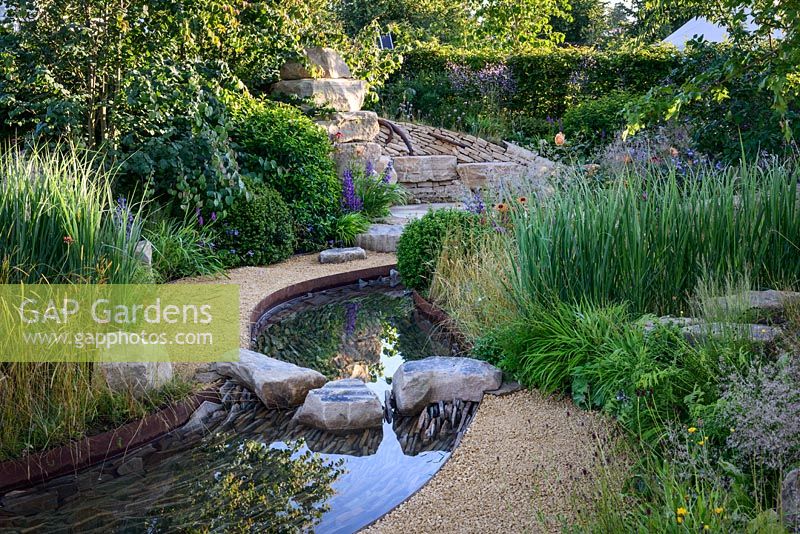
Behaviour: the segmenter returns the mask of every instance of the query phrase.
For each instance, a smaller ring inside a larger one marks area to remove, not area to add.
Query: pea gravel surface
[[[605,455],[614,449],[615,438],[610,434],[613,425],[597,414],[580,410],[568,400],[546,397],[537,392],[524,390],[504,397],[486,396],[460,445],[439,473],[415,495],[362,533],[490,533],[561,532],[563,527],[574,523],[576,508],[591,505],[590,494],[595,486],[592,478]],[[619,459],[612,462],[619,467]]]

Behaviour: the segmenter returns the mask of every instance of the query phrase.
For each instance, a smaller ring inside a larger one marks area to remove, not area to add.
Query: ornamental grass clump
[[[0,157],[0,262],[8,265],[2,283],[128,283],[142,279],[145,275],[136,252],[142,225],[140,207],[131,205],[123,198],[114,199],[111,188],[113,173],[108,171],[88,153],[69,147],[60,147],[54,150],[34,149],[27,152],[11,149]]]
[[[754,286],[793,287],[800,279],[800,204],[797,199],[798,169],[794,164],[775,164],[769,166],[747,165],[699,175],[690,180],[678,177],[674,169],[665,173],[623,175],[611,185],[601,188],[579,183],[560,191],[541,209],[513,212],[517,262],[510,278],[516,299],[521,305],[554,297],[567,302],[586,300],[601,305],[628,303],[633,311],[678,314],[685,309],[694,290],[705,275],[722,281],[734,273],[748,273]]]

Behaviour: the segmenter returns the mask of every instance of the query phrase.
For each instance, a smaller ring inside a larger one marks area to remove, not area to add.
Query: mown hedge
[[[507,105],[510,111],[521,111],[534,116],[561,117],[569,106],[579,101],[598,97],[613,91],[623,91],[631,93],[642,93],[664,81],[680,63],[680,54],[665,47],[653,47],[630,51],[599,51],[594,49],[573,47],[523,51],[506,55],[490,50],[465,50],[439,46],[426,46],[406,53],[403,68],[394,74],[387,85],[399,85],[411,80],[429,78],[445,72],[448,62],[479,69],[489,64],[504,63],[511,69],[517,88]]]

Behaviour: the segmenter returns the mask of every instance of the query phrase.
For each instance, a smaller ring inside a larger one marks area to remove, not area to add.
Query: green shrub
[[[269,265],[286,259],[294,253],[295,237],[290,210],[279,193],[269,186],[250,183],[248,186],[250,199],[241,195],[234,203],[229,212],[228,216],[222,223],[216,245],[223,262],[227,267]]]
[[[297,109],[289,105],[263,102],[252,102],[243,106],[237,114],[234,136],[239,152],[239,159],[243,173],[278,190],[290,208],[290,216],[294,223],[300,250],[311,250],[323,245],[332,232],[333,225],[340,212],[341,185],[331,156],[332,146],[325,132]]]
[[[468,117],[480,117],[482,109],[475,109],[476,98],[467,98],[464,90],[454,87],[446,75],[448,63],[478,70],[488,65],[508,65],[515,88],[513,93],[499,101],[501,115],[494,114],[494,121],[508,120],[511,128],[521,125],[528,129],[533,126],[544,128],[543,124],[533,125],[520,116],[542,120],[547,117],[557,120],[574,104],[619,91],[636,94],[643,93],[671,74],[680,61],[680,54],[665,47],[642,48],[635,50],[603,51],[580,47],[532,49],[506,54],[490,49],[468,50],[436,45],[425,45],[406,53],[402,69],[393,75],[381,92],[381,111],[389,116],[402,116],[462,130]],[[504,131],[509,137],[514,131]]]
[[[336,243],[345,246],[350,246],[355,242],[356,236],[367,231],[370,225],[370,221],[360,212],[343,213],[336,221],[334,227],[334,239]]]
[[[111,190],[112,172],[102,170],[100,163],[78,149],[40,150],[34,148],[25,153],[13,149],[0,156],[0,264],[0,283],[131,283],[143,280],[144,272],[135,250],[141,231],[142,222],[139,207],[129,205],[123,197],[114,202]]]
[[[187,277],[206,275],[215,275],[223,272],[223,265],[219,256],[212,246],[214,241],[214,234],[210,231],[199,228],[195,219],[189,219],[182,221],[167,219],[163,219],[147,227],[144,232],[144,237],[150,241],[153,247],[152,266],[157,274],[160,281],[165,282]]]
[[[592,138],[613,138],[615,134],[623,129],[626,125],[625,108],[628,103],[638,97],[632,93],[617,91],[593,100],[584,101],[568,109],[563,116],[563,131],[569,136],[582,135]]]
[[[229,112],[223,100],[225,89],[235,83],[221,72],[216,79],[208,76],[206,65],[189,62],[163,62],[130,72],[124,82],[126,97],[118,118],[123,134],[115,154],[121,161],[121,178],[115,187],[129,194],[144,192],[141,184],[150,183],[148,192],[181,216],[194,213],[196,209],[215,211],[222,217],[235,198],[244,192],[244,185],[240,175],[236,155],[230,143],[229,132],[232,126]]]
[[[406,286],[420,291],[426,291],[430,286],[438,258],[441,252],[443,242],[449,232],[456,228],[462,229],[465,241],[470,241],[469,237],[483,229],[480,217],[468,212],[453,210],[436,210],[428,213],[420,219],[413,221],[407,225],[398,243],[397,251],[398,269]]]

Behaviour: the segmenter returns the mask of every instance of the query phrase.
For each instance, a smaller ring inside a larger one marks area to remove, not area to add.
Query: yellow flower
[[[676,519],[678,524],[682,524],[683,522],[683,518],[682,516],[678,516]]]
[[[735,428],[733,427],[731,427],[730,430],[731,433],[734,433],[735,432]]]
[[[684,507],[678,507],[676,511],[676,515],[680,517],[681,516],[685,516],[688,514],[688,510]]]
[[[706,523],[703,527],[704,532],[705,531],[709,531],[710,530],[710,526],[707,524]]]
[[[697,442],[698,445],[703,446],[705,444],[705,440],[701,440]]]
[[[714,509],[715,514],[719,515],[723,513],[724,512],[724,508],[722,507],[718,507]]]
[[[697,428],[695,427],[689,427],[688,429],[688,433],[692,434],[696,432],[697,430]]]

